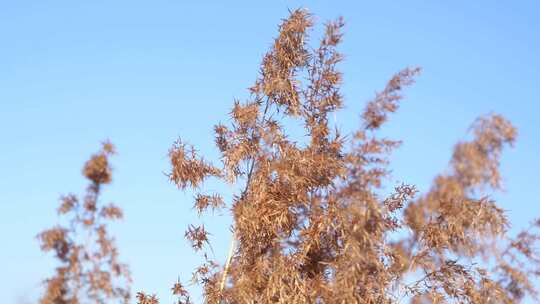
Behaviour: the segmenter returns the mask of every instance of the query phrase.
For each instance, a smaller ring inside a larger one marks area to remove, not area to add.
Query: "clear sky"
[[[0,293],[7,304],[35,300],[40,292],[40,281],[52,272],[53,257],[40,253],[35,236],[39,231],[56,223],[55,209],[60,195],[69,192],[82,193],[86,184],[79,171],[85,160],[98,148],[101,140],[108,138],[117,145],[119,153],[113,160],[114,180],[102,199],[116,202],[125,210],[125,220],[113,226],[122,260],[131,264],[135,290],[157,293],[164,303],[169,303],[170,288],[179,275],[185,281],[200,260],[183,238],[184,229],[190,223],[203,222],[210,228],[215,255],[221,261],[225,260],[229,239],[229,214],[199,220],[192,208],[191,192],[183,193],[170,184],[163,173],[169,170],[167,151],[178,135],[189,141],[211,159],[216,159],[212,130],[216,121],[226,122],[233,99],[247,97],[246,90],[255,80],[261,58],[277,33],[277,25],[290,9],[307,6],[320,23],[342,15],[346,21],[346,35],[341,50],[345,55],[343,91],[347,107],[337,115],[336,122],[347,130],[355,127],[364,104],[398,70],[407,66],[422,66],[424,71],[414,86],[406,91],[407,98],[384,131],[390,137],[404,140],[404,144],[394,155],[392,187],[398,180],[415,184],[422,192],[429,188],[432,177],[445,170],[454,142],[467,137],[467,129],[476,116],[492,112],[502,113],[519,128],[519,136],[516,148],[505,151],[502,163],[506,192],[494,194],[515,224],[512,233],[540,214],[538,197],[540,164],[540,100],[540,1],[212,1],[0,1],[0,238],[2,242],[0,253]],[[231,191],[218,185],[210,185],[212,189]]]

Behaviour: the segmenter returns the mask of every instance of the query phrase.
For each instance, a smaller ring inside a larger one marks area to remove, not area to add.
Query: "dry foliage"
[[[105,141],[101,151],[91,157],[84,166],[82,173],[90,182],[84,197],[79,198],[72,194],[62,197],[57,213],[66,219],[66,225],[58,225],[42,232],[38,236],[42,251],[47,252],[52,251],[59,264],[53,276],[45,281],[46,290],[39,303],[44,304],[111,303],[115,302],[128,303],[130,296],[129,290],[130,276],[128,267],[118,261],[118,253],[113,239],[109,236],[106,222],[122,218],[122,210],[113,204],[104,205],[100,203],[100,193],[103,185],[111,183],[112,173],[108,158],[115,153],[113,144]]]
[[[413,83],[420,68],[406,68],[395,75],[364,109],[359,129],[346,137],[329,123],[329,117],[343,106],[340,90],[342,75],[336,67],[343,59],[337,48],[342,39],[343,19],[328,23],[323,37],[315,48],[307,44],[314,18],[304,10],[296,10],[279,26],[279,35],[262,61],[259,77],[250,89],[251,97],[245,102],[234,102],[229,125],[215,125],[215,142],[221,153],[221,165],[217,166],[199,156],[195,148],[179,139],[169,151],[171,165],[170,180],[181,189],[195,189],[195,208],[199,214],[230,208],[233,218],[231,250],[224,266],[209,258],[205,250],[211,249],[209,234],[204,226],[189,225],[185,234],[194,249],[203,255],[205,261],[193,272],[192,281],[203,286],[205,303],[454,303],[517,303],[526,296],[538,296],[531,280],[540,274],[540,257],[534,245],[540,238],[534,231],[540,227],[540,220],[533,222],[530,228],[511,238],[506,234],[509,224],[504,211],[489,197],[489,191],[501,189],[499,160],[504,147],[514,144],[516,129],[503,117],[495,114],[479,118],[472,126],[472,139],[456,144],[447,172],[436,177],[430,190],[421,195],[413,185],[400,184],[387,196],[381,196],[383,183],[388,175],[388,156],[401,142],[378,137],[377,132],[400,105],[402,90]],[[129,274],[126,266],[117,261],[117,251],[106,229],[106,221],[121,218],[122,212],[113,205],[102,206],[99,202],[100,188],[112,180],[108,157],[114,153],[113,145],[107,144],[84,165],[83,175],[91,181],[86,194],[81,200],[72,194],[64,197],[58,212],[69,220],[67,225],[54,227],[39,234],[42,250],[54,252],[60,263],[54,276],[46,281],[46,292],[40,303],[109,303],[115,300],[127,302],[129,298]],[[228,205],[222,195],[199,190],[209,176],[241,189]],[[293,140],[283,122],[292,120],[303,125],[306,135],[303,140]],[[193,303],[180,279],[171,289],[180,304]],[[135,296],[139,304],[158,304],[158,297],[140,292]]]
[[[531,278],[539,273],[539,257],[533,245],[539,237],[529,229],[511,240],[505,233],[509,225],[504,212],[488,195],[487,191],[500,189],[499,160],[503,148],[515,142],[516,129],[500,115],[490,115],[478,119],[472,126],[473,137],[455,146],[448,173],[437,176],[430,191],[419,196],[414,186],[400,185],[387,197],[381,197],[381,186],[388,173],[388,155],[401,142],[378,137],[376,132],[399,107],[402,89],[413,82],[420,69],[408,68],[398,72],[365,108],[359,130],[345,138],[329,124],[329,115],[343,106],[340,91],[341,74],[336,66],[343,58],[336,48],[342,39],[343,19],[326,24],[326,31],[318,46],[313,48],[308,45],[308,33],[313,25],[312,15],[303,10],[296,10],[279,26],[279,35],[262,61],[259,77],[250,89],[251,97],[245,102],[235,102],[230,115],[232,122],[229,126],[219,124],[215,126],[216,144],[221,152],[222,166],[217,166],[199,157],[195,149],[180,140],[170,150],[171,171],[170,180],[183,190],[190,187],[196,191],[195,207],[199,213],[227,207],[219,193],[199,194],[200,185],[210,176],[244,189],[234,197],[230,207],[233,217],[233,249],[224,266],[204,255],[204,263],[194,271],[193,280],[203,286],[206,303],[397,303],[407,301],[413,303],[517,303],[526,295],[537,296]],[[209,244],[208,232],[202,227],[190,225],[185,235],[196,251],[205,250]],[[303,124],[306,134],[305,141],[292,141],[282,122],[291,119]],[[173,289],[180,303],[191,303],[182,284],[177,283]],[[157,299],[140,293],[139,303],[157,303]],[[540,226],[538,220],[530,228]]]

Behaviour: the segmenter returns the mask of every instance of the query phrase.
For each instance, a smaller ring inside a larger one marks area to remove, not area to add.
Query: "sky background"
[[[225,261],[229,240],[229,214],[198,219],[192,208],[192,193],[177,190],[163,173],[169,170],[167,152],[178,135],[193,144],[209,159],[217,160],[218,154],[213,144],[213,125],[220,121],[225,123],[234,98],[244,99],[257,76],[260,61],[277,34],[277,26],[291,8],[306,7],[317,16],[318,23],[312,41],[318,41],[323,22],[343,15],[346,22],[344,42],[340,50],[345,54],[343,92],[347,108],[337,114],[335,123],[349,131],[359,125],[359,115],[365,104],[396,71],[408,66],[421,66],[423,71],[416,84],[408,89],[402,106],[383,130],[385,135],[405,142],[393,156],[393,174],[387,189],[401,181],[414,184],[423,192],[428,191],[433,177],[446,169],[454,142],[467,138],[468,127],[477,116],[493,112],[502,113],[518,127],[519,135],[516,148],[505,151],[501,166],[506,191],[492,194],[507,211],[515,232],[540,214],[538,197],[540,164],[540,100],[540,1],[217,1],[201,3],[197,1],[0,1],[0,238],[2,245],[0,252],[0,293],[5,303],[32,303],[41,293],[40,281],[52,273],[55,263],[51,256],[40,252],[35,236],[40,231],[57,223],[56,211],[59,196],[68,192],[82,194],[87,183],[81,175],[82,165],[107,137],[116,145],[119,153],[113,158],[114,180],[104,193],[103,200],[114,202],[124,209],[126,219],[112,226],[122,260],[131,265],[134,292],[141,290],[156,294],[166,303],[170,303],[170,288],[178,276],[185,282],[200,259],[182,237],[188,223],[204,223],[210,229],[215,258]],[[211,184],[209,188],[230,193],[233,189]]]

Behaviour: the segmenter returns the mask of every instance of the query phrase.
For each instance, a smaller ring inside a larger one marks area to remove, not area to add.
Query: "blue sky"
[[[218,157],[213,142],[212,127],[218,121],[226,122],[233,98],[245,98],[257,75],[260,60],[276,36],[278,24],[290,8],[308,7],[321,23],[342,15],[347,23],[342,51],[345,55],[343,91],[347,108],[336,115],[336,123],[347,131],[358,125],[358,114],[376,90],[380,90],[393,73],[406,66],[422,66],[424,71],[415,85],[406,92],[407,97],[384,131],[390,137],[404,140],[404,144],[393,156],[393,177],[388,186],[400,181],[416,184],[420,190],[427,191],[433,176],[445,170],[454,142],[466,138],[469,125],[479,115],[494,112],[502,113],[519,128],[519,137],[515,148],[504,152],[502,167],[506,191],[495,195],[514,224],[512,233],[540,214],[537,198],[540,146],[540,101],[540,38],[539,1],[406,1],[297,1],[218,1],[201,3],[180,1],[0,1],[0,235],[3,245],[0,251],[0,294],[9,303],[36,299],[40,291],[39,281],[50,274],[54,266],[52,257],[40,253],[35,237],[39,231],[56,223],[55,209],[60,195],[69,192],[82,193],[86,184],[79,172],[85,161],[106,137],[117,145],[119,153],[113,160],[115,172],[113,184],[105,191],[103,200],[116,202],[125,210],[125,220],[113,226],[122,259],[131,264],[135,291],[143,290],[156,294],[168,304],[170,287],[178,276],[186,281],[199,260],[182,237],[187,224],[204,222],[210,229],[216,258],[224,261],[230,236],[227,226],[230,222],[228,214],[200,219],[192,209],[191,192],[183,193],[170,184],[163,173],[168,170],[167,151],[178,135],[194,144],[210,159]],[[229,193],[233,190],[219,185],[208,186]]]

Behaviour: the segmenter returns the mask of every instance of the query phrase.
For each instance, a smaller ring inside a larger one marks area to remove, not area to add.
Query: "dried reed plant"
[[[540,258],[533,244],[540,238],[532,230],[540,226],[540,221],[533,222],[531,228],[511,239],[506,233],[509,224],[504,212],[489,196],[490,191],[500,189],[499,158],[504,147],[512,145],[516,138],[516,129],[502,116],[494,114],[479,118],[472,126],[472,139],[456,144],[447,173],[437,176],[430,191],[421,195],[413,185],[400,185],[387,197],[381,197],[380,189],[388,173],[388,156],[401,142],[378,137],[376,132],[398,108],[402,99],[402,90],[413,83],[420,68],[406,68],[392,77],[384,89],[376,94],[363,110],[359,129],[347,137],[329,123],[329,116],[343,105],[340,89],[342,76],[337,67],[343,58],[336,48],[342,40],[343,19],[327,23],[324,35],[316,48],[309,45],[309,32],[315,22],[306,10],[295,10],[280,24],[278,36],[262,61],[259,77],[250,89],[251,97],[244,102],[235,102],[230,113],[231,125],[215,125],[215,142],[221,153],[221,166],[217,166],[199,156],[195,148],[180,139],[169,152],[171,165],[170,180],[181,189],[192,188],[195,192],[195,207],[200,214],[208,210],[230,208],[233,218],[233,250],[223,266],[203,252],[204,262],[193,272],[193,281],[202,285],[206,303],[427,303],[517,303],[527,295],[537,297],[531,278],[539,274]],[[228,206],[219,193],[205,193],[200,187],[209,176],[242,189]],[[197,252],[207,250],[209,243],[208,233],[203,226],[190,225],[185,235]],[[293,141],[283,123],[291,119],[301,123],[307,135],[304,141]],[[188,292],[178,281],[173,288],[180,304],[191,303]],[[139,303],[157,303],[157,298],[139,293]]]
[[[65,224],[56,226],[40,233],[37,237],[40,242],[42,251],[54,253],[58,263],[53,276],[45,281],[46,290],[40,300],[40,304],[117,303],[128,303],[130,298],[129,286],[131,281],[128,266],[118,261],[118,252],[113,239],[108,233],[107,222],[122,218],[122,210],[113,204],[101,204],[100,197],[102,187],[112,181],[112,171],[108,158],[115,153],[114,146],[109,142],[104,142],[100,152],[93,155],[85,164],[82,173],[90,182],[86,190],[86,194],[80,198],[72,194],[62,196],[58,214],[65,218]]]

